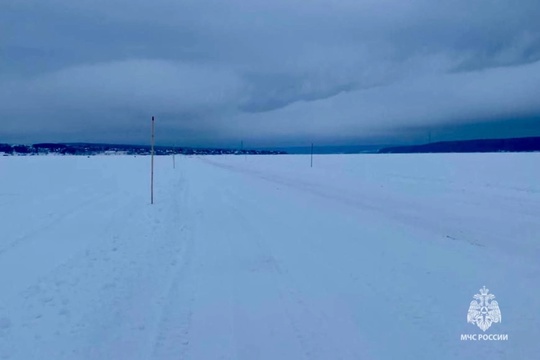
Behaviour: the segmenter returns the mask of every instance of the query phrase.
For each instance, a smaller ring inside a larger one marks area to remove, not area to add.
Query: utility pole
[[[173,169],[175,169],[175,157],[176,149],[176,145],[174,145],[173,150]]]
[[[151,204],[154,204],[154,154],[155,134],[155,121],[154,116],[152,116],[152,120],[151,133],[152,131],[151,138]]]
[[[312,169],[313,165],[313,143],[311,143],[311,162],[310,166]]]

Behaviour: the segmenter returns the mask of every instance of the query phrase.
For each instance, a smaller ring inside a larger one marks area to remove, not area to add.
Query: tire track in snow
[[[420,228],[431,233],[440,241],[446,241],[450,240],[469,246],[489,247],[485,240],[493,235],[488,231],[484,231],[470,226],[464,231],[463,222],[470,220],[470,216],[465,218],[453,211],[446,210],[443,206],[435,208],[430,204],[426,204],[422,202],[415,202],[416,199],[397,196],[390,192],[383,196],[379,187],[373,188],[369,191],[364,190],[363,192],[351,191],[349,187],[341,189],[331,184],[323,184],[300,178],[296,179],[282,174],[275,174],[258,170],[254,170],[236,165],[224,164],[212,159],[204,159],[203,161],[211,165],[241,175],[245,175],[271,183],[285,186],[296,191],[310,194],[328,201],[339,203],[358,210],[375,214],[380,217],[399,224],[412,230]],[[434,212],[440,215],[434,218]]]
[[[229,205],[246,229],[250,235],[249,238],[254,240],[259,253],[263,254],[275,275],[274,280],[287,317],[303,350],[304,359],[343,359],[340,349],[332,341],[328,333],[324,314],[315,314],[298,291],[298,286],[288,272],[275,257],[267,243],[267,235],[251,223],[245,212],[240,209],[239,203],[249,204],[244,209],[262,208],[260,203],[254,204],[254,200],[249,201],[228,187],[229,199]],[[278,224],[270,217],[264,218],[273,224],[269,228],[287,228],[287,224]]]
[[[188,206],[188,223],[192,224],[194,246],[190,261],[190,268],[183,281],[188,283],[190,298],[190,325],[184,337],[188,342],[179,353],[181,359],[240,359],[234,346],[237,341],[236,332],[232,314],[232,306],[233,298],[232,289],[234,281],[230,269],[235,265],[230,242],[234,230],[235,224],[228,210],[223,205],[221,188],[215,186],[216,179],[212,176],[216,173],[207,174],[208,167],[204,165],[200,168],[200,162],[196,160],[189,163],[190,186]],[[180,311],[181,307],[177,305],[176,311]]]
[[[380,311],[380,317],[373,316],[369,310],[354,311],[352,319],[364,339],[379,341],[373,338],[373,334],[387,334],[389,339],[400,336],[412,344],[418,341],[413,332],[400,335],[400,328],[414,324],[415,331],[421,334],[423,339],[444,349],[449,349],[448,339],[460,330],[452,329],[453,322],[445,318],[439,319],[430,319],[430,314],[447,312],[436,295],[443,293],[445,286],[458,289],[461,284],[452,272],[447,273],[431,260],[425,258],[419,248],[411,239],[424,242],[428,248],[423,250],[443,260],[443,263],[456,255],[457,263],[464,263],[458,260],[467,260],[461,254],[448,246],[440,247],[438,242],[433,242],[431,236],[424,233],[422,229],[402,226],[405,238],[396,234],[386,242],[366,244],[371,248],[373,255],[365,259],[368,267],[361,264],[358,268],[366,270],[366,275],[356,272],[362,281],[370,280],[367,287],[359,282],[349,284],[366,292],[360,296],[353,294],[347,297],[356,298],[360,307]],[[253,216],[254,220],[265,218],[257,223],[276,233],[275,229],[289,229],[282,234],[291,237],[290,224],[283,222],[284,217],[277,213],[273,216],[272,212],[264,206],[267,199],[271,204],[273,196],[278,196],[279,192],[271,193],[275,187],[263,177],[258,185],[253,182],[243,181],[254,188],[253,195],[265,194],[261,196],[249,196],[249,191],[239,190],[238,201],[245,204],[244,209],[257,209],[258,214]],[[320,358],[338,358],[355,359],[368,352],[382,356],[393,351],[372,346],[374,341],[367,341],[368,351],[353,345],[354,338],[347,347],[341,347],[339,352]],[[359,223],[371,227],[383,236],[386,231],[376,230],[382,223],[399,229],[401,224],[397,219],[372,217],[373,223],[365,219]],[[282,183],[289,188],[286,192],[280,193],[281,197],[293,195],[296,200],[304,199],[295,195],[303,193],[302,189]],[[381,286],[379,280],[385,284],[408,284],[408,288],[402,293],[403,289]],[[329,321],[324,311],[318,313],[327,325],[337,321]],[[401,244],[411,245],[409,249],[403,248],[397,253],[393,248]],[[238,179],[232,183],[241,183],[243,175],[232,169]],[[275,201],[276,209],[278,204],[280,210],[287,206],[285,201]],[[381,250],[389,252],[389,258],[383,258],[377,253]],[[378,260],[391,267],[378,269]],[[335,279],[340,282],[347,274],[341,271],[332,271],[336,275],[343,274],[342,279]],[[392,305],[397,299],[400,303],[401,312]],[[467,253],[480,252],[475,249],[464,248]],[[424,287],[438,290],[426,294]],[[375,268],[379,273],[374,276],[368,272]],[[441,328],[445,330],[434,333],[432,328]],[[410,279],[411,274],[415,274],[416,283]],[[341,339],[336,337],[337,343],[344,344]],[[242,212],[245,216],[250,217],[252,213]],[[325,214],[321,212],[319,218],[323,219]],[[293,284],[292,289],[300,289]],[[315,226],[311,233],[317,231]],[[359,207],[355,210],[366,210]],[[320,212],[326,209],[315,209]],[[298,216],[292,217],[298,221]],[[348,257],[343,255],[343,261]],[[503,345],[496,344],[499,348]]]
[[[13,309],[18,311],[11,315],[10,328],[1,332],[5,335],[0,340],[0,348],[6,348],[1,344],[19,344],[32,341],[33,347],[12,347],[0,356],[10,356],[16,359],[39,358],[69,359],[76,358],[115,358],[148,359],[151,347],[155,343],[154,322],[158,322],[159,294],[167,290],[161,280],[172,274],[176,275],[182,260],[179,256],[185,247],[177,203],[171,203],[163,194],[177,193],[178,187],[172,189],[166,183],[157,193],[164,200],[152,207],[140,203],[140,197],[130,197],[135,193],[124,193],[115,195],[106,202],[96,202],[76,213],[70,221],[80,221],[87,213],[97,215],[74,230],[75,235],[89,230],[92,241],[80,241],[81,249],[75,253],[64,252],[55,266],[34,269],[43,273],[40,277],[28,277],[31,282],[21,282],[29,287],[15,298],[6,303],[5,310]],[[47,233],[64,234],[62,223],[57,223]]]
[[[162,298],[162,308],[159,316],[152,346],[149,358],[154,359],[171,359],[175,358],[184,359],[190,340],[190,331],[193,313],[194,291],[192,282],[193,280],[191,272],[192,260],[194,244],[192,234],[187,234],[188,242],[178,257],[181,262],[171,279],[169,279],[167,289]]]
[[[180,235],[184,239],[184,244],[175,261],[176,267],[161,298],[161,310],[158,317],[151,347],[148,355],[148,359],[184,359],[190,342],[190,331],[193,313],[193,303],[195,299],[192,268],[194,250],[195,246],[193,228],[193,215],[189,215],[186,223]],[[191,210],[192,206],[189,194],[190,186],[184,177],[178,184],[182,197],[181,201],[187,210]],[[179,207],[178,201],[175,201],[175,208]],[[179,222],[187,219],[178,217]],[[180,210],[175,211],[180,217]]]
[[[179,344],[178,338],[168,338],[162,335],[174,335],[175,327],[167,328],[164,320],[177,320],[179,313],[169,304],[182,301],[173,297],[179,293],[174,289],[185,269],[189,268],[190,250],[192,243],[189,223],[183,217],[184,208],[179,203],[184,202],[187,185],[182,176],[178,179],[175,173],[173,184],[167,183],[156,188],[156,199],[160,199],[155,205],[145,207],[144,214],[146,218],[141,223],[146,224],[140,233],[134,233],[129,229],[122,237],[128,247],[130,239],[136,241],[125,257],[130,262],[119,267],[118,278],[112,282],[121,287],[111,299],[105,302],[103,309],[96,309],[95,313],[105,314],[107,319],[117,319],[118,323],[97,322],[90,334],[105,330],[109,334],[101,342],[100,357],[116,357],[119,350],[126,349],[121,357],[133,359],[149,359],[160,355],[161,347],[165,343],[165,350],[176,350]],[[167,348],[173,341],[175,346]],[[103,338],[102,334],[98,334],[99,338]],[[189,325],[189,321],[184,322]]]
[[[298,323],[292,315],[290,308],[290,300],[292,293],[290,287],[284,291],[283,280],[285,273],[281,270],[279,265],[271,252],[262,244],[260,232],[253,228],[244,214],[238,207],[239,196],[229,188],[225,190],[227,195],[225,198],[227,207],[233,211],[237,222],[242,224],[249,235],[244,235],[248,238],[254,241],[257,249],[257,261],[262,262],[261,266],[270,270],[274,274],[273,281],[278,293],[281,304],[284,306],[284,312],[299,344],[302,350],[303,359],[311,359],[312,350],[306,340],[305,334],[301,331]]]

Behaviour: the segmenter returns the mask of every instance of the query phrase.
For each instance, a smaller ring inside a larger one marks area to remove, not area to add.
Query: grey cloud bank
[[[149,116],[157,115],[159,140],[164,144],[180,143],[191,146],[235,146],[241,139],[254,146],[300,145],[313,141],[323,144],[425,143],[429,131],[442,140],[489,137],[540,135],[540,3],[536,1],[407,1],[292,0],[260,1],[199,1],[55,0],[7,0],[0,4],[1,55],[0,62],[0,142],[81,141],[139,143],[148,141]]]

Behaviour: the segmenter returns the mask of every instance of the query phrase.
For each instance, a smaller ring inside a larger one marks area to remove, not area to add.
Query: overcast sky
[[[162,144],[197,146],[236,146],[242,139],[247,146],[276,146],[316,144],[385,144],[427,142],[430,131],[433,140],[540,135],[540,0],[367,0],[0,0],[0,142],[97,142],[148,143],[150,116],[156,115],[158,141]]]

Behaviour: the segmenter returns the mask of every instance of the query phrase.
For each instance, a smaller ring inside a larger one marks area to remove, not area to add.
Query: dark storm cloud
[[[509,127],[496,125],[502,122],[514,124],[512,136],[540,135],[540,103],[535,97],[540,91],[540,3],[536,1],[434,1],[278,0],[274,1],[160,0],[153,1],[131,0],[6,0],[0,6],[1,55],[0,60],[0,141],[109,141],[138,142],[147,141],[148,116],[159,116],[162,142],[196,145],[217,145],[236,144],[240,138],[263,145],[304,142],[419,141],[427,131],[439,130],[454,138],[467,137],[473,127],[478,136],[503,136]]]

